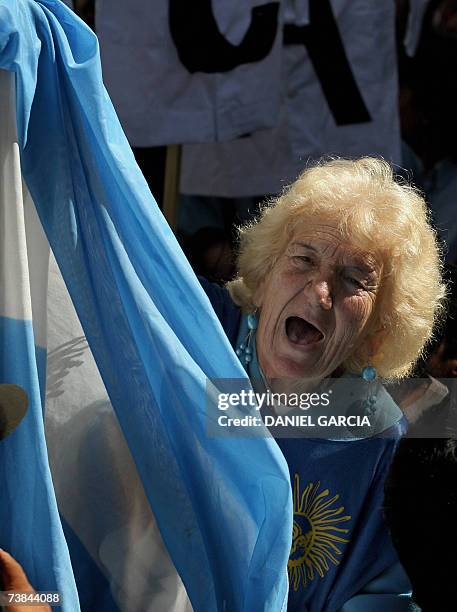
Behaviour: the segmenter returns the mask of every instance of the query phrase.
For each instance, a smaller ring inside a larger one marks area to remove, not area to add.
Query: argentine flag
[[[292,532],[292,501],[287,465],[274,441],[267,437],[209,438],[205,433],[207,378],[241,378],[245,376],[208,301],[154,201],[135,162],[103,85],[96,36],[59,0],[0,0],[0,226],[1,230],[0,355],[0,382],[21,385],[30,396],[27,415],[13,433],[0,442],[0,546],[11,552],[25,568],[32,584],[41,591],[61,591],[64,612],[81,610],[144,612],[281,611],[287,605],[287,564]]]

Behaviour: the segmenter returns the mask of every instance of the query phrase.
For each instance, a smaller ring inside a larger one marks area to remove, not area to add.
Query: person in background
[[[183,249],[195,273],[202,276],[213,282],[225,283],[233,279],[236,271],[235,266],[235,256],[232,241],[227,232],[219,228],[213,227],[204,227],[183,241]]]
[[[444,276],[448,289],[446,316],[437,329],[432,340],[427,346],[423,355],[416,364],[413,371],[409,377],[397,383],[388,386],[389,391],[406,416],[408,423],[408,437],[422,438],[457,437],[457,283],[457,267],[446,264],[444,271]]]
[[[396,549],[413,586],[413,598],[424,612],[449,612],[454,609],[457,596],[455,588],[455,563],[450,555],[457,545],[457,530],[454,525],[457,514],[457,396],[455,386],[457,375],[457,267],[447,265],[444,274],[448,288],[448,296],[446,317],[424,356],[414,370],[417,375],[395,389],[393,394],[409,421],[408,436],[401,440],[390,469],[385,488],[385,513]]]
[[[457,263],[457,225],[455,213],[457,186],[457,121],[455,111],[457,100],[457,81],[454,77],[455,66],[457,59],[457,0],[431,0],[426,11],[420,40],[416,55],[412,58],[407,57],[399,44],[400,113],[403,143],[402,154],[402,163],[412,181],[422,190],[432,213],[433,220],[441,238],[446,245],[446,262]]]
[[[457,439],[413,439],[405,438],[400,441],[398,449],[391,465],[385,488],[385,513],[395,547],[413,586],[413,598],[423,612],[451,612],[455,610],[457,598],[455,551],[457,547]]]
[[[429,351],[429,356],[426,362],[426,371],[435,378],[446,379],[445,383],[449,385],[457,378],[457,266],[453,265],[447,265],[445,271],[449,289],[447,317],[439,332],[438,337]]]

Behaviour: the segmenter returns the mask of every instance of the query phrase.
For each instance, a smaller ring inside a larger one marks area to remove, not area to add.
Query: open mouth
[[[286,319],[285,326],[286,334],[290,342],[297,345],[304,346],[318,342],[324,337],[321,331],[312,324],[300,317],[296,316],[291,316]]]

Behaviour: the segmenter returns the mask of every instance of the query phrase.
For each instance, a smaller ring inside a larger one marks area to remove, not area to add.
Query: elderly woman
[[[282,195],[265,207],[258,221],[241,229],[237,278],[224,289],[202,282],[229,338],[252,380],[261,379],[264,390],[296,390],[298,381],[308,381],[303,388],[314,388],[326,378],[356,376],[368,391],[369,401],[359,402],[359,413],[379,416],[377,429],[351,439],[282,438],[277,441],[288,463],[294,496],[294,528],[292,549],[288,566],[290,589],[288,610],[312,611],[339,610],[343,612],[408,609],[409,602],[402,594],[409,590],[383,522],[382,509],[384,479],[398,440],[404,431],[402,414],[382,386],[373,384],[373,379],[398,379],[405,376],[420,353],[440,312],[445,289],[441,281],[439,252],[435,235],[429,224],[425,202],[414,189],[395,180],[390,166],[380,159],[364,158],[355,161],[343,160],[326,161],[306,170]]]

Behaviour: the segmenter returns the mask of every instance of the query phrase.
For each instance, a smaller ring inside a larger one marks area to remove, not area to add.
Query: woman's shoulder
[[[236,343],[241,316],[241,310],[233,301],[228,290],[224,287],[210,281],[202,276],[197,277],[210,301],[213,308],[232,346]]]

